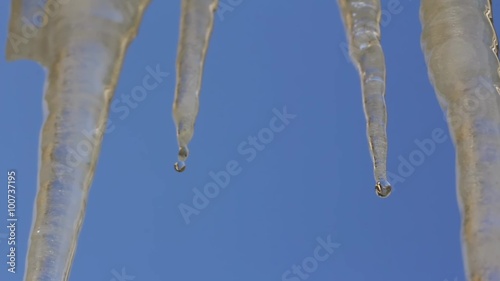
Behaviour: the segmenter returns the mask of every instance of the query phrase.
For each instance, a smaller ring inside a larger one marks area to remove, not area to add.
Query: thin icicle
[[[175,168],[179,173],[185,170],[185,162],[189,154],[188,145],[192,138],[194,133],[194,128],[199,108],[199,94],[201,85],[204,63],[214,22],[214,13],[218,4],[218,0],[182,0],[181,31],[178,49],[177,68],[177,81],[175,97],[173,108],[173,114],[177,129],[177,136],[179,148],[178,158],[179,162],[175,163]]]
[[[456,149],[457,189],[462,218],[462,234],[464,260],[469,281],[500,281],[500,98],[499,91],[500,83],[498,58],[496,54],[498,43],[491,20],[491,0],[422,0],[421,19],[423,28],[422,47],[425,54],[430,79],[433,84],[441,105],[448,118],[448,123]]]
[[[13,0],[7,54],[8,60],[29,59],[39,62],[48,71],[45,92],[45,120],[41,134],[40,147],[38,190],[30,239],[25,276],[25,281],[63,281],[68,279],[86,207],[86,203],[95,168],[108,115],[109,106],[128,44],[135,36],[145,8],[150,0],[86,0],[68,0],[61,4],[57,1]],[[45,23],[36,22],[39,14],[46,15]]]
[[[374,168],[374,174],[376,182],[376,193],[381,197],[388,197],[392,190],[392,187],[386,178],[387,142],[386,126],[387,124],[387,116],[385,100],[385,87],[386,71],[384,55],[380,42],[380,28],[381,8],[379,0],[338,0],[344,22],[349,43],[349,47],[352,60],[356,65],[362,81],[363,102],[367,124],[367,131]]]

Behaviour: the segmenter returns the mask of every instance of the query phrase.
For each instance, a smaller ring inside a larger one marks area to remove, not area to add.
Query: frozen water
[[[39,185],[27,263],[26,280],[67,280],[84,214],[86,202],[100,148],[109,106],[127,47],[135,35],[149,0],[69,0],[63,1],[13,0],[7,52],[8,60],[27,59],[39,62],[48,72],[45,93],[46,114],[40,141]],[[422,42],[431,81],[435,88],[440,104],[447,115],[457,154],[458,191],[463,221],[464,256],[470,281],[498,280],[500,276],[500,88],[498,53],[498,42],[492,23],[491,0],[422,0],[421,17],[423,29]],[[383,51],[380,42],[380,25],[381,9],[379,0],[338,0],[350,45],[350,54],[360,74],[369,143],[373,162],[376,194],[386,198],[393,190],[386,178],[387,151],[385,89],[386,70]],[[177,133],[179,152],[175,169],[180,172],[184,171],[197,116],[204,63],[212,30],[217,0],[183,0],[177,66],[177,81],[173,112]],[[471,111],[463,104],[471,101],[478,103],[481,110]],[[21,18],[31,19],[28,23]]]
[[[480,281],[500,280],[500,100],[499,89],[500,85],[498,53],[498,41],[492,24],[491,1],[487,0],[421,0],[421,19],[423,29],[422,44],[429,72],[429,77],[432,82],[441,105],[448,118],[448,123],[456,150],[457,164],[458,197],[461,210],[464,259],[469,280]],[[478,108],[472,111],[466,104],[474,102]]]
[[[387,197],[392,190],[390,183],[386,180],[387,158],[387,136],[386,132],[387,120],[387,116],[385,100],[385,89],[386,71],[384,55],[380,42],[380,29],[381,7],[379,0],[339,0],[338,2],[340,7],[349,43],[349,48],[351,57],[357,68],[361,79],[362,87],[363,103],[367,124],[367,133],[369,141],[370,150],[373,162],[377,194],[382,198]]]
[[[199,109],[199,99],[204,63],[214,22],[214,16],[215,10],[218,4],[218,0],[182,0],[181,31],[178,48],[177,69],[177,80],[173,110],[173,115],[177,130],[177,136],[179,148],[178,161],[185,162],[188,155],[187,152],[189,143],[193,137],[195,124]],[[175,165],[177,171],[182,172],[186,167],[184,164],[181,169],[177,163]]]
[[[25,280],[34,281],[67,281],[77,244],[77,240],[85,213],[87,197],[93,177],[108,114],[109,104],[113,94],[127,46],[135,35],[144,10],[150,0],[112,0],[108,1],[92,0],[83,1],[77,0],[57,1],[13,0],[7,51],[7,60],[30,59],[38,62],[47,70],[47,78],[45,88],[45,118],[40,139],[38,191],[28,253]],[[31,21],[26,23],[23,18]],[[38,15],[45,15],[42,19]]]

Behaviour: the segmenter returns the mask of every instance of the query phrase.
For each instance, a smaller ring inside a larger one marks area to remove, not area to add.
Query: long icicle
[[[471,281],[500,281],[500,100],[499,89],[500,85],[497,37],[492,22],[491,0],[421,0],[421,20],[423,29],[422,46],[425,55],[429,76],[443,110],[446,114],[456,151],[457,183],[457,191],[462,219],[462,230],[463,252],[466,274]]]
[[[26,59],[37,61],[48,70],[45,91],[45,119],[41,135],[40,145],[38,189],[30,238],[25,275],[25,281],[63,281],[68,280],[79,234],[85,213],[88,194],[93,177],[109,110],[109,104],[114,92],[125,53],[128,45],[135,36],[143,13],[150,0],[130,0],[126,2],[119,0],[68,0],[61,4],[57,1],[13,0],[7,52],[7,60]],[[45,15],[44,22],[36,22],[38,15]]]
[[[185,162],[189,153],[188,145],[192,138],[194,133],[194,128],[199,109],[199,96],[202,79],[204,63],[213,27],[214,18],[214,14],[218,4],[218,0],[183,0],[182,5],[181,26],[180,38],[178,47],[177,68],[177,80],[174,104],[173,105],[173,115],[177,130],[177,136],[179,148],[178,159],[174,166],[177,172],[181,172],[185,170]]]
[[[376,182],[375,188],[377,195],[383,198],[389,196],[392,190],[390,183],[386,180],[387,142],[387,136],[386,132],[387,120],[387,116],[385,100],[385,87],[386,71],[384,54],[380,42],[380,27],[381,9],[380,0],[338,0],[349,43],[350,55],[359,72],[362,83],[363,102],[367,124],[367,131],[374,168],[374,175]]]

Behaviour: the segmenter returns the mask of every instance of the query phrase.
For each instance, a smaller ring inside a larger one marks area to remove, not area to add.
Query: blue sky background
[[[126,281],[161,280],[278,281],[286,271],[313,255],[319,239],[330,240],[341,245],[308,276],[308,280],[387,280],[428,281],[464,280],[461,252],[459,212],[456,199],[453,148],[444,119],[428,79],[420,42],[419,1],[399,0],[397,11],[388,9],[388,1],[384,1],[383,39],[388,73],[387,90],[389,152],[388,170],[405,180],[394,183],[394,193],[384,201],[374,194],[374,180],[366,136],[358,74],[343,52],[346,40],[336,0],[284,1],[247,0],[239,1],[219,0],[233,9],[217,17],[207,58],[201,96],[201,108],[186,172],[180,174],[173,171],[177,147],[171,112],[175,83],[175,65],[178,39],[180,1],[153,1],[146,13],[138,36],[129,48],[115,96],[118,101],[140,85],[149,67],[172,73],[123,118],[123,114],[112,110],[109,117],[115,128],[105,135],[70,280]],[[44,72],[37,64],[27,61],[6,63],[3,54],[0,65],[2,119],[1,171],[16,170],[18,195],[17,274],[8,274],[6,263],[1,263],[0,280],[22,281],[37,179],[38,139],[41,127]],[[212,180],[208,173],[222,171],[230,160],[237,161],[242,173],[232,177],[228,186],[186,224],[179,210],[179,203],[193,205],[193,188],[201,189]],[[285,108],[296,117],[250,162],[237,149],[240,144],[269,126],[274,109]],[[414,141],[431,138],[434,130],[443,130],[446,139],[410,173],[398,171],[402,163],[420,150]],[[0,2],[0,53],[4,54],[10,7],[9,0]],[[6,260],[7,248],[5,237],[0,236],[1,260]],[[6,226],[6,193],[4,189],[0,206]],[[0,235],[8,232],[3,226]]]

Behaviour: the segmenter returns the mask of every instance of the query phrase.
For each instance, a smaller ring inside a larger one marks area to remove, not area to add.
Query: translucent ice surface
[[[380,27],[381,9],[380,0],[338,0],[349,43],[349,49],[351,57],[357,68],[361,79],[362,87],[363,102],[367,124],[367,131],[374,168],[374,174],[376,183],[375,188],[377,194],[381,197],[386,197],[390,195],[392,188],[390,184],[386,179],[387,145],[387,136],[386,132],[387,118],[385,99],[385,87],[386,71],[384,55],[380,42]]]
[[[27,281],[62,281],[68,278],[85,212],[87,199],[100,149],[110,104],[128,45],[136,35],[143,13],[150,0],[13,0],[6,57],[10,60],[27,59],[37,61],[47,72],[45,91],[45,118],[40,138],[39,181],[25,275]],[[490,0],[421,0],[422,44],[430,78],[441,106],[447,116],[457,155],[457,190],[462,216],[463,249],[468,278],[472,281],[487,281],[500,280],[500,85],[498,53],[498,42],[492,23],[493,17]],[[360,75],[368,138],[374,167],[375,188],[379,197],[387,197],[393,189],[386,179],[387,151],[385,88],[386,72],[384,55],[380,42],[380,27],[381,9],[380,0],[338,0],[348,39],[351,57]],[[182,0],[181,23],[177,63],[177,81],[173,111],[179,148],[178,161],[174,166],[177,171],[184,172],[199,108],[199,99],[205,59],[214,23],[214,13],[219,0]]]
[[[95,168],[108,115],[109,104],[113,94],[127,47],[136,34],[145,8],[150,0],[67,0],[63,1],[13,0],[7,47],[7,60],[28,59],[39,62],[47,71],[47,78],[45,88],[45,119],[41,133],[38,188],[25,275],[26,281],[62,281],[68,278],[86,208],[86,203]]]
[[[443,110],[446,114],[456,150],[457,190],[462,216],[462,235],[464,260],[467,270],[468,279],[472,281],[500,281],[500,98],[499,91],[500,83],[497,39],[492,23],[491,0],[421,0],[421,18],[423,30],[422,39],[422,47],[424,51],[430,79],[434,87]]]
[[[173,115],[177,130],[177,136],[179,148],[178,161],[174,166],[177,172],[181,172],[185,170],[186,166],[185,162],[189,154],[188,145],[192,138],[194,133],[194,128],[199,109],[199,99],[204,63],[213,26],[215,10],[218,4],[218,0],[182,0],[181,28],[178,48],[177,69],[177,81],[174,104],[173,105]]]

